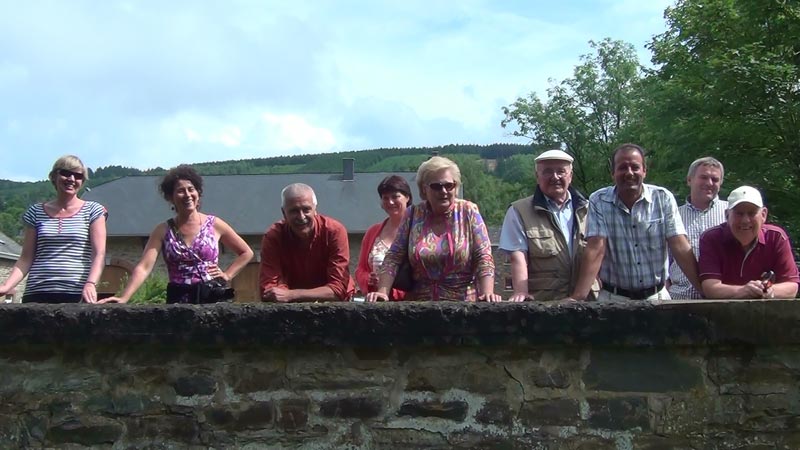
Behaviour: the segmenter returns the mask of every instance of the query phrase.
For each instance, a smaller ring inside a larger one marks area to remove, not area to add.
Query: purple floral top
[[[408,253],[413,272],[414,290],[406,296],[406,300],[429,300],[472,301],[476,299],[475,279],[479,277],[493,276],[495,268],[491,252],[491,245],[487,229],[476,204],[457,198],[448,215],[448,226],[443,234],[438,236],[434,233],[429,222],[432,212],[425,201],[406,211],[404,222],[399,229],[391,248],[386,255],[382,269],[394,276]]]
[[[215,216],[208,215],[205,222],[189,247],[168,223],[166,234],[162,242],[162,253],[168,272],[170,282],[181,284],[194,284],[211,279],[207,274],[209,265],[216,265],[218,261],[219,247],[214,231]]]

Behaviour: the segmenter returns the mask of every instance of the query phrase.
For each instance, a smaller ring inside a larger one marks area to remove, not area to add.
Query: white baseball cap
[[[567,153],[561,150],[556,149],[552,150],[549,150],[542,153],[534,159],[537,162],[547,160],[559,160],[566,161],[572,163],[574,159]]]
[[[742,186],[733,190],[728,197],[728,209],[732,209],[739,204],[745,202],[750,203],[760,208],[763,207],[763,203],[762,196],[756,188],[749,186]]]

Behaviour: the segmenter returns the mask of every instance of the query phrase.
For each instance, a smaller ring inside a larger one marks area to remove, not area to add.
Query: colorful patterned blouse
[[[465,200],[456,199],[448,214],[446,232],[436,236],[431,227],[433,213],[425,201],[407,210],[404,220],[390,249],[386,256],[381,269],[395,276],[403,261],[409,254],[414,280],[414,290],[406,296],[406,300],[476,301],[476,279],[480,277],[493,276],[495,268],[491,252],[491,245],[487,229],[476,204]]]
[[[218,261],[219,247],[214,231],[215,216],[207,215],[206,220],[192,242],[188,247],[183,240],[168,223],[166,234],[162,243],[162,255],[167,268],[170,282],[180,284],[194,284],[209,280],[208,271],[208,265],[216,265]]]

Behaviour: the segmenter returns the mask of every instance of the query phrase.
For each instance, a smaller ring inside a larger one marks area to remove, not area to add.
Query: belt
[[[617,287],[609,283],[603,282],[602,285],[602,289],[614,294],[630,298],[636,300],[643,300],[661,291],[664,287],[664,283],[660,283],[652,287],[635,290],[630,290]]]

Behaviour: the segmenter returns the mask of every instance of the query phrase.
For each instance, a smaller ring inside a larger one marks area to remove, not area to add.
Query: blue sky
[[[186,163],[387,147],[428,146],[462,143],[524,142],[500,127],[501,107],[533,91],[543,95],[549,80],[569,77],[581,54],[589,53],[588,41],[609,37],[629,42],[638,48],[642,64],[650,62],[644,44],[666,29],[662,11],[673,2],[662,0],[541,1],[537,0],[383,1],[329,0],[301,1],[80,1],[0,0],[0,179],[27,181],[44,179],[56,157],[69,153],[78,155],[91,168],[118,164],[142,169]]]

